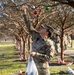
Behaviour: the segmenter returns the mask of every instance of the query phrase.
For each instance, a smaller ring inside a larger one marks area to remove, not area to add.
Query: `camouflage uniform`
[[[49,68],[49,66],[48,61],[49,61],[52,56],[53,58],[54,53],[54,49],[55,51],[53,43],[49,38],[47,39],[42,39],[39,33],[34,29],[32,25],[29,24],[31,24],[29,20],[26,15],[23,15],[25,22],[29,32],[32,36],[33,41],[32,46],[32,52],[37,52],[36,56],[33,57],[37,67],[39,75],[50,75]],[[46,58],[45,56],[46,55],[50,58]]]
[[[57,53],[60,53],[61,51],[60,43],[61,43],[59,35],[56,34],[55,43],[55,49]]]
[[[67,49],[68,42],[67,35],[64,34],[64,38],[63,36],[64,40],[64,50],[68,50]]]

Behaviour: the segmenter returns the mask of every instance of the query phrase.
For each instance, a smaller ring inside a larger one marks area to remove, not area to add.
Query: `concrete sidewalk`
[[[65,50],[64,53],[66,55],[68,55],[74,57],[74,50]]]

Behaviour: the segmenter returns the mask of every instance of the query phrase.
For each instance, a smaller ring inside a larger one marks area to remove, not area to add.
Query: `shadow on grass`
[[[73,74],[69,74],[63,73],[62,74],[56,73],[52,73],[49,75],[71,75]]]
[[[5,61],[11,60],[9,61],[14,60],[19,58],[19,56],[10,55],[6,55],[4,56],[0,55],[0,60],[2,61],[7,60]]]
[[[15,60],[12,62],[24,62],[26,65],[27,61],[25,60]]]
[[[49,63],[50,66],[62,66],[67,64],[63,64],[53,63]]]
[[[0,64],[0,69],[6,69],[13,66],[11,65],[13,64],[2,64],[4,65]]]

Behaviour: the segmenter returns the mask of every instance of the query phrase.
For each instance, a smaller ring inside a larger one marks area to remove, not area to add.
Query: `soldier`
[[[24,11],[24,15],[23,15],[25,23],[26,23],[26,27],[28,28],[29,33],[32,37],[33,42],[32,45],[32,50],[30,54],[33,58],[38,70],[38,74],[41,75],[50,75],[49,66],[49,64],[48,63],[51,58],[52,56],[53,58],[55,48],[54,50],[54,48],[53,41],[50,40],[51,32],[49,31],[52,31],[52,27],[51,29],[50,27],[45,25],[41,26],[41,27],[38,31],[34,29],[29,20],[26,14],[26,8],[23,4],[22,9]]]
[[[60,53],[61,51],[60,42],[60,38],[58,34],[56,34],[55,43],[55,48],[57,53]]]
[[[68,41],[67,36],[65,33],[63,39],[64,37],[64,50],[67,50]]]

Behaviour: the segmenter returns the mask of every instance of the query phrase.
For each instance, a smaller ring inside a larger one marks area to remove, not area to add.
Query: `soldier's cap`
[[[62,34],[61,33],[61,31],[59,30],[54,30],[54,33],[58,35]]]
[[[41,26],[51,32],[53,32],[53,28],[45,24]]]

